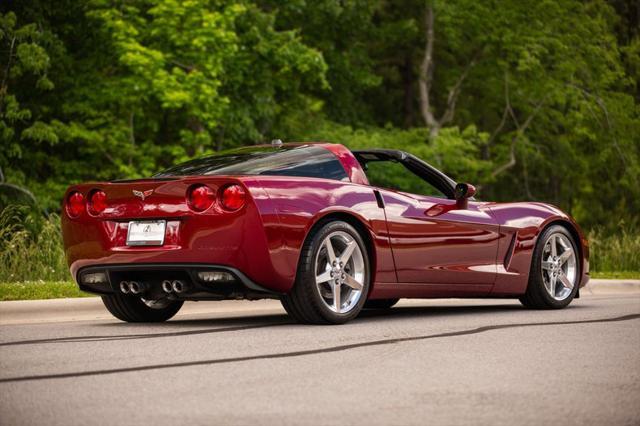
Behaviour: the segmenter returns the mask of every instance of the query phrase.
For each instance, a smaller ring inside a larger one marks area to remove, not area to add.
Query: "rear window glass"
[[[312,177],[339,180],[348,180],[348,176],[338,159],[329,151],[321,147],[310,145],[275,148],[271,147],[250,147],[222,152],[216,155],[195,159],[172,167],[155,175],[156,178],[175,176],[204,175],[262,175]]]

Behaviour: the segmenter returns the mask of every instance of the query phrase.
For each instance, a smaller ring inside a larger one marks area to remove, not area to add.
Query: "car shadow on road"
[[[408,318],[412,317],[421,318],[428,316],[451,316],[472,314],[477,315],[493,314],[503,312],[523,312],[524,308],[518,304],[501,304],[489,305],[484,304],[480,305],[475,305],[453,306],[449,305],[443,306],[436,306],[432,305],[426,306],[404,306],[394,307],[390,309],[377,309],[365,310],[359,315],[358,319],[369,319],[373,320],[395,318]]]
[[[353,322],[370,321],[384,321],[397,318],[422,318],[428,316],[445,316],[475,314],[494,314],[500,312],[521,312],[525,309],[520,305],[511,305],[503,304],[485,305],[445,306],[399,306],[387,309],[364,309]],[[206,318],[203,314],[198,314],[201,318],[181,318],[169,320],[165,325],[176,326],[204,326],[209,325],[216,326],[238,324],[270,325],[286,325],[318,327],[297,323],[283,311],[281,314],[277,313],[266,315],[255,315],[227,317]],[[126,325],[121,323],[104,324],[114,326]],[[144,324],[126,324],[127,325],[144,327]]]
[[[420,318],[438,316],[475,315],[490,315],[502,312],[533,312],[518,304],[509,304],[500,303],[491,305],[486,304],[455,306],[448,305],[444,306],[398,306],[386,309],[364,309],[352,323],[364,321],[385,321],[397,319]],[[177,327],[212,326],[221,327],[242,325],[251,328],[289,325],[303,327],[319,327],[316,325],[298,324],[283,311],[279,313],[254,315],[222,317],[220,313],[213,314],[216,318],[208,318],[203,314],[197,314],[198,318],[189,318],[179,317],[162,324],[154,324],[154,327],[163,329]],[[148,329],[149,324],[141,323],[132,323],[115,322],[99,325],[102,327],[133,328]],[[568,309],[580,309],[581,305],[571,305]]]

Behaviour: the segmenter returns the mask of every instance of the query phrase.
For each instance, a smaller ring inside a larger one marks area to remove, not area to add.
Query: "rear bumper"
[[[180,295],[171,295],[177,299],[185,300],[230,299],[254,299],[279,297],[279,293],[264,287],[256,283],[240,270],[224,265],[193,263],[155,263],[137,264],[108,264],[87,266],[78,270],[74,277],[80,289],[87,292],[103,295],[108,295],[120,291],[119,286],[120,282],[133,280],[142,282],[149,288],[149,292],[157,295],[161,293],[161,281],[179,279],[189,284],[190,290]],[[229,273],[234,279],[221,282],[206,282],[198,277],[198,272],[222,271]],[[100,272],[104,273],[107,281],[100,283],[88,283],[83,280],[87,274],[94,274]]]

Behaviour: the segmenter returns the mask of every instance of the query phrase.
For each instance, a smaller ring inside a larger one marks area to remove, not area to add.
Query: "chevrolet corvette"
[[[419,158],[402,151],[377,149],[351,151],[341,144],[321,143],[283,144],[279,140],[269,145],[259,145],[222,152],[176,165],[149,178],[89,183],[69,186],[63,201],[62,227],[65,250],[70,270],[81,290],[101,295],[104,305],[118,319],[130,322],[163,322],[176,314],[185,301],[279,298],[286,312],[300,323],[337,324],[352,320],[364,309],[388,309],[401,298],[517,298],[526,308],[555,309],[569,305],[589,279],[589,244],[575,221],[556,207],[538,202],[495,203],[477,200],[472,184],[457,182]]]

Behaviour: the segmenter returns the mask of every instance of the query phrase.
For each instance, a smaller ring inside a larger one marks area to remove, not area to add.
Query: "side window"
[[[393,161],[368,161],[366,164],[366,170],[365,172],[370,184],[377,187],[399,191],[421,195],[443,198],[448,198],[441,191],[409,170],[401,163]]]
[[[266,147],[244,148],[229,151],[225,153],[192,160],[175,166],[155,175],[154,178],[174,176],[207,175],[265,175],[311,177],[346,181],[350,179],[341,163],[336,156],[326,149],[318,146],[295,146],[293,147],[278,148]]]
[[[321,178],[337,180],[349,180],[344,168],[335,155],[323,148],[317,147],[310,147],[305,149],[291,150],[280,155],[270,157],[261,164],[257,164],[250,168],[250,172],[254,174],[284,176],[291,176]]]

